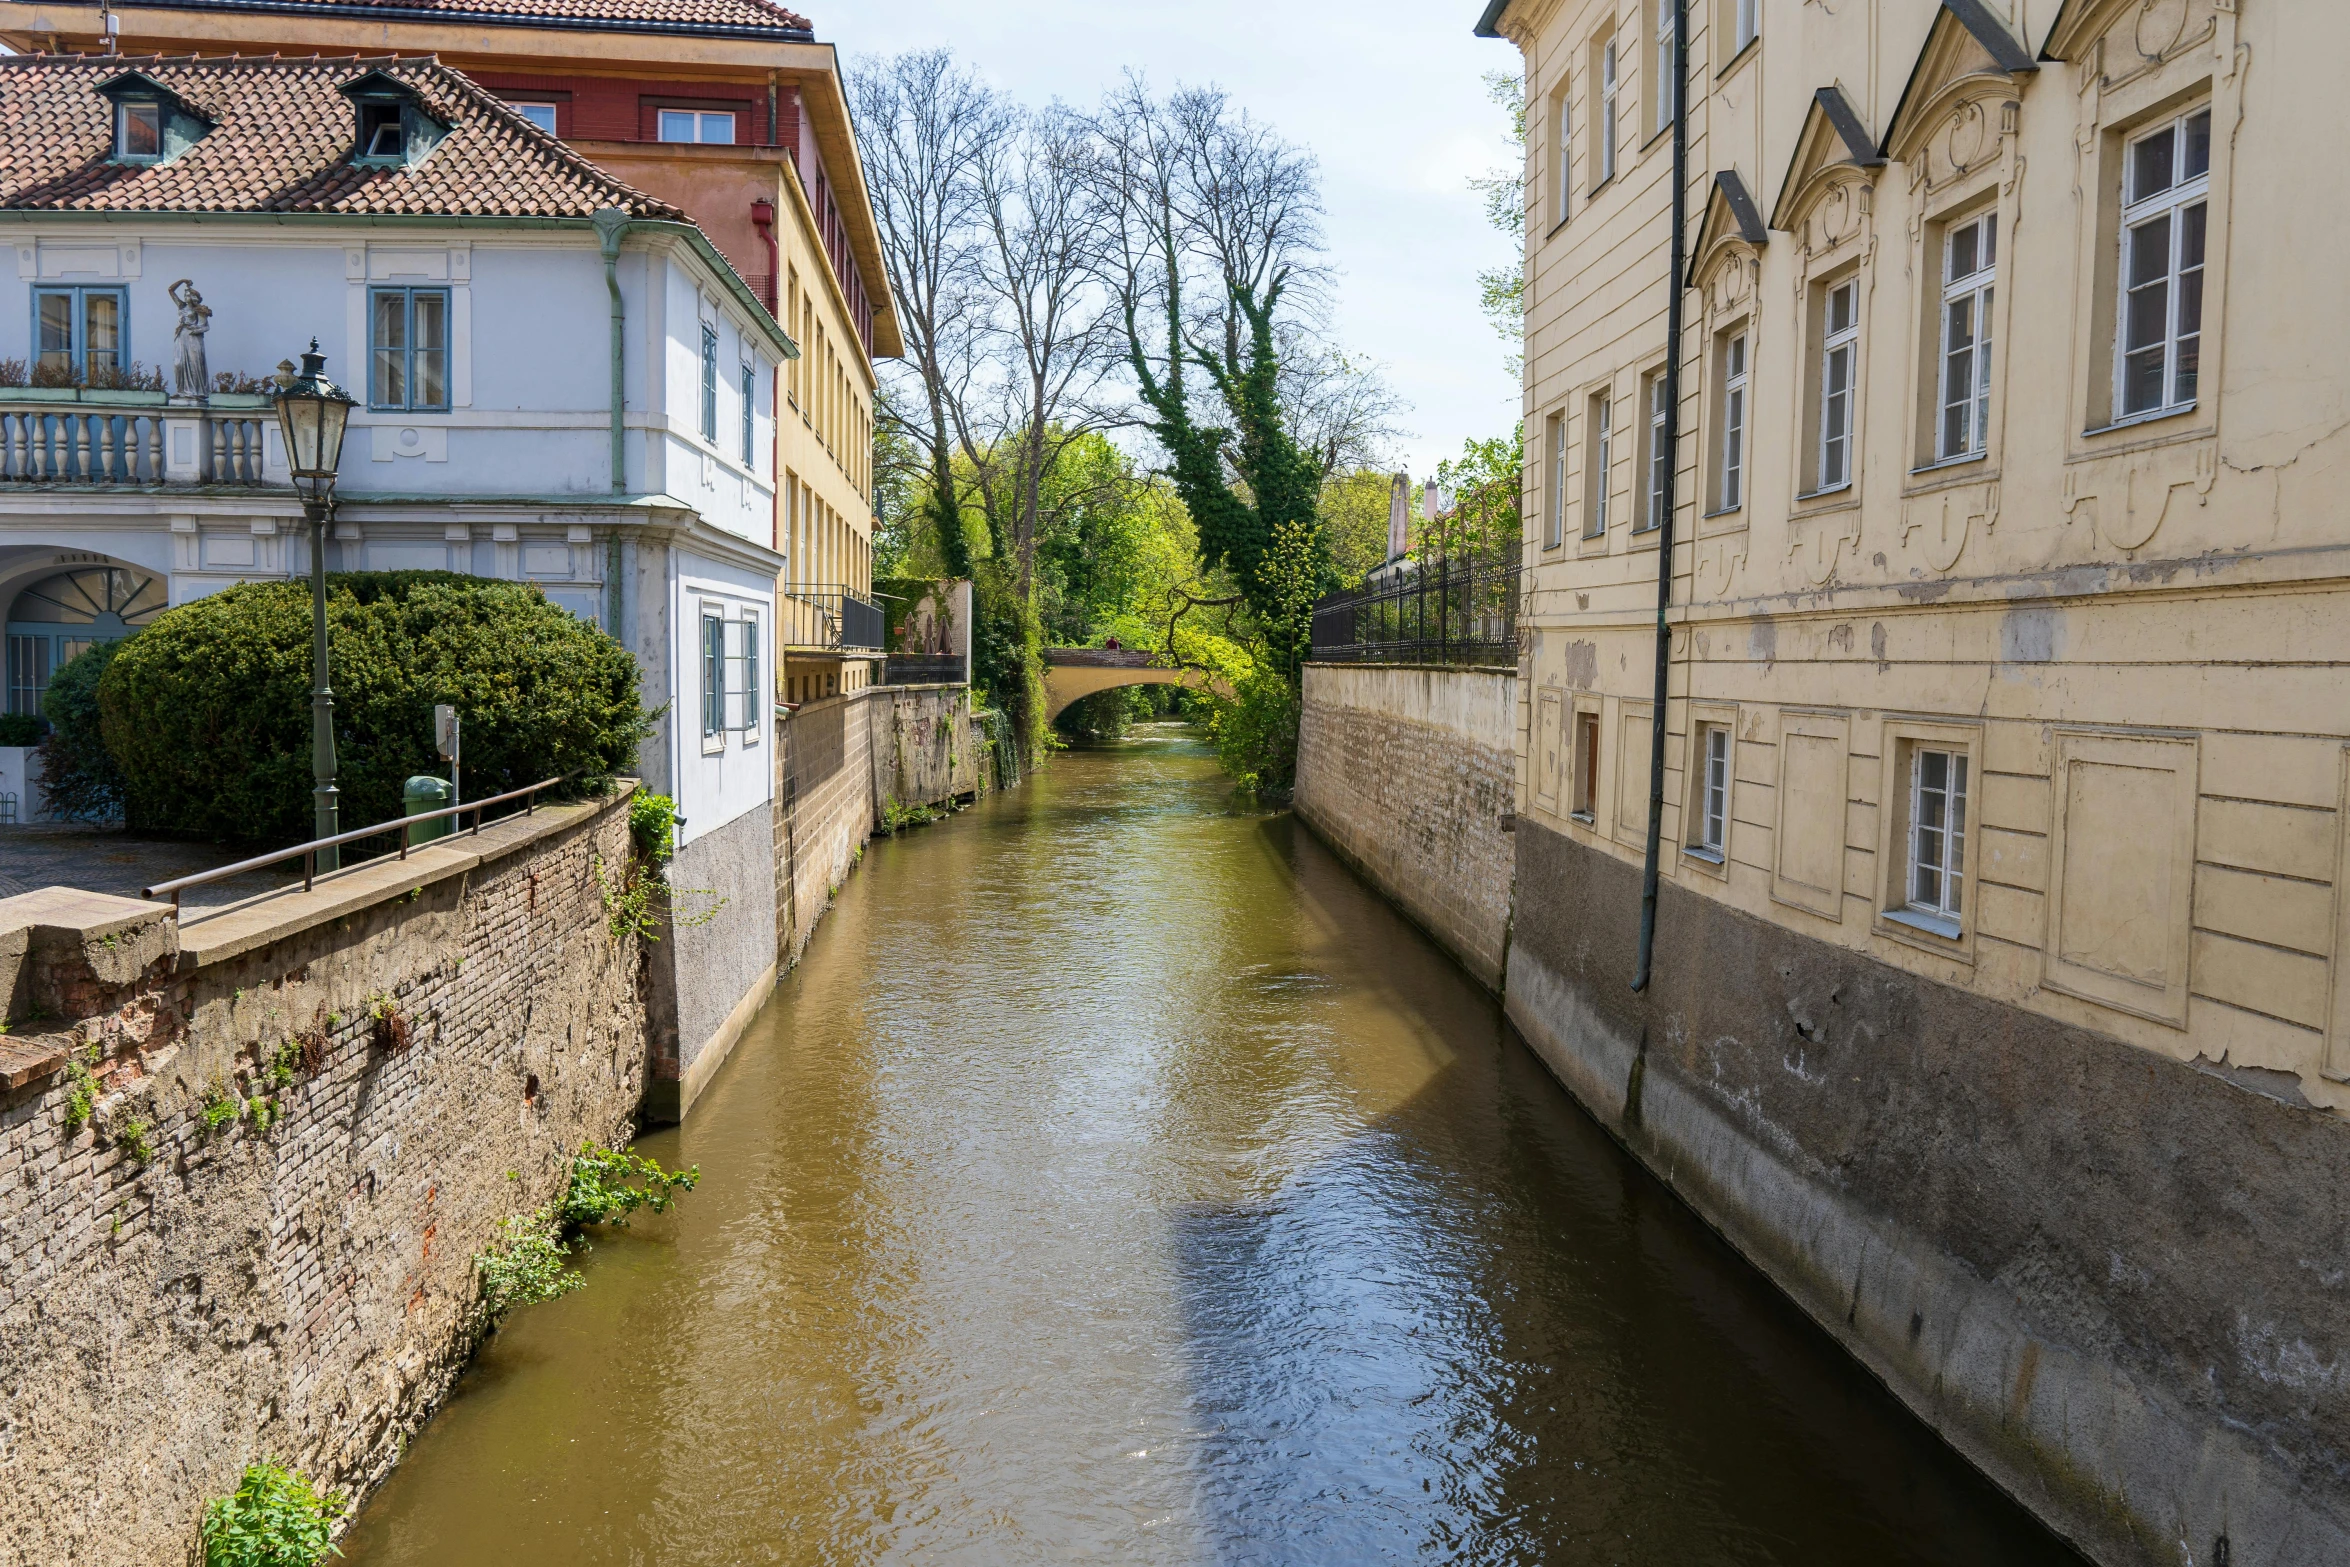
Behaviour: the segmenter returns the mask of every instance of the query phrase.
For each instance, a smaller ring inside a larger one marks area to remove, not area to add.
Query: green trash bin
[[[445,808],[452,803],[452,786],[449,781],[435,777],[418,775],[407,778],[403,792],[404,815],[412,816]],[[408,842],[411,846],[447,835],[452,832],[453,817],[440,817],[429,821],[414,823],[408,827]]]

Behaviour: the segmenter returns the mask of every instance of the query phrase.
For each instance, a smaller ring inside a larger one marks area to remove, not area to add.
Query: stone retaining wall
[[[1314,664],[1305,670],[1294,808],[1308,825],[1490,988],[1500,989],[1508,937],[1513,849],[1508,831],[1515,785],[1515,674],[1503,671]]]
[[[626,794],[609,801],[550,809],[181,927],[162,906],[54,888],[0,902],[0,979],[9,983],[12,1030],[0,1048],[0,1564],[140,1564],[188,1560],[204,1500],[233,1489],[246,1463],[269,1455],[354,1494],[376,1481],[453,1383],[474,1342],[474,1258],[509,1216],[557,1196],[580,1141],[624,1139],[643,1093],[646,1042],[636,942],[612,937],[593,862],[622,866],[628,857]],[[234,1117],[209,1126],[206,1105],[240,1106]],[[96,1096],[78,1126],[74,1097],[87,1084]]]

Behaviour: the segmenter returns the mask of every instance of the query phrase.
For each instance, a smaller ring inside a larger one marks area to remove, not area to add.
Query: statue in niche
[[[212,312],[190,280],[182,279],[170,284],[167,294],[179,311],[174,335],[175,355],[174,390],[181,395],[203,396],[209,392],[210,385],[204,341]]]

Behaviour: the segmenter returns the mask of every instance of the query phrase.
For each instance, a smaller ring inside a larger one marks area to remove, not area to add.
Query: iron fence
[[[788,647],[834,650],[881,650],[885,644],[885,617],[882,607],[839,584],[786,586],[778,606],[781,640]]]
[[[1516,665],[1518,654],[1516,626],[1521,592],[1522,544],[1514,539],[1490,549],[1419,561],[1405,560],[1380,569],[1363,588],[1329,595],[1317,602],[1313,615],[1311,659],[1320,662],[1355,662],[1424,665]]]

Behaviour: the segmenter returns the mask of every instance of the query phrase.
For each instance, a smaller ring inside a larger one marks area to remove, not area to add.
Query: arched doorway
[[[66,568],[27,585],[14,596],[6,615],[8,712],[39,714],[41,697],[56,669],[94,643],[121,639],[149,623],[169,605],[166,579],[128,566],[96,564]]]

